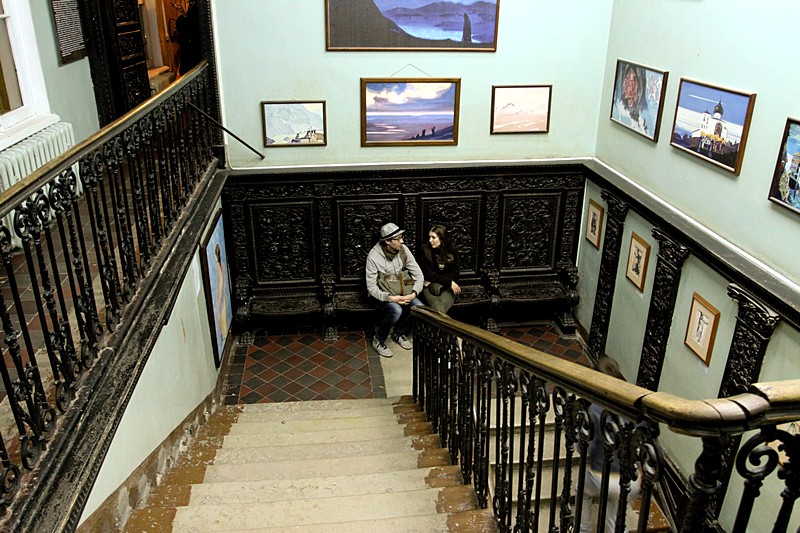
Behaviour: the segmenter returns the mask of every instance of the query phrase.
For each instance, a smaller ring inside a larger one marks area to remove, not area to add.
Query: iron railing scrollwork
[[[14,423],[0,429],[0,511],[7,511],[5,519],[13,520],[13,508],[20,484],[27,482],[19,466],[30,471],[38,465],[53,436],[58,414],[69,413],[87,372],[91,372],[102,345],[118,327],[145,277],[153,275],[154,258],[164,254],[163,245],[202,179],[214,165],[209,124],[201,120],[194,106],[206,109],[211,99],[208,67],[205,62],[161,94],[79,144],[0,195],[0,219],[13,213],[13,228],[0,224],[0,316],[6,361],[0,365],[0,376],[6,395],[0,406]],[[15,236],[21,240],[21,248],[14,248]],[[83,391],[90,396],[95,389]]]
[[[526,347],[420,306],[411,310],[416,324],[414,350],[414,391],[431,420],[437,420],[443,446],[456,443],[449,448],[454,463],[460,463],[465,482],[472,484],[480,507],[492,505],[499,531],[577,531],[584,514],[584,494],[598,498],[597,531],[605,531],[606,516],[615,520],[615,531],[646,531],[656,488],[665,473],[665,460],[658,441],[661,426],[702,440],[703,447],[689,481],[689,502],[683,515],[677,518],[680,532],[702,531],[706,527],[710,506],[722,501],[722,453],[730,439],[752,429],[758,430],[740,449],[735,464],[745,484],[733,532],[745,532],[766,477],[774,473],[784,482],[784,490],[774,497],[781,501],[773,531],[787,531],[793,506],[800,494],[800,437],[775,428],[777,424],[800,419],[800,385],[795,381],[753,385],[749,391],[727,399],[687,400],[634,385]],[[597,459],[590,465],[590,444],[602,446],[602,469],[592,471],[600,493],[588,492],[587,469],[597,467]],[[626,524],[629,506],[636,495],[639,507],[638,524]]]

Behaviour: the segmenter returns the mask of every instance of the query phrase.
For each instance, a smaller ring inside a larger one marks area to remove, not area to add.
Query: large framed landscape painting
[[[769,200],[800,214],[800,121],[788,117],[778,155],[777,161],[769,194]]]
[[[496,51],[499,5],[499,0],[450,0],[446,1],[428,0],[326,0],[326,49],[330,51],[402,51],[406,50],[426,51],[477,51],[492,52]]]
[[[530,86],[492,86],[492,97],[491,134],[524,133],[547,133],[549,129],[550,106],[552,85],[532,85]]]
[[[617,62],[610,120],[627,127],[656,143],[659,135],[663,106],[663,102],[667,84],[668,73],[623,60]]]
[[[361,146],[448,145],[456,145],[458,140],[458,129],[460,86],[460,79],[436,79],[430,78],[390,79],[361,78],[362,129]]]
[[[312,146],[323,146],[327,144],[326,131],[325,101],[273,101],[271,102],[262,102],[262,119],[264,131],[264,146],[268,148],[281,147]]]
[[[686,79],[681,79],[673,129],[671,145],[716,165],[737,175],[740,173],[756,95],[718,87]]]

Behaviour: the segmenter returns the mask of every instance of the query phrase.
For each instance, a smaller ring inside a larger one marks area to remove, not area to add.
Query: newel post
[[[689,485],[689,503],[680,529],[681,533],[695,533],[705,530],[705,522],[707,515],[707,509],[721,488],[722,464],[722,452],[726,448],[729,438],[726,434],[718,437],[702,437],[703,449],[695,464],[695,472],[690,476]]]

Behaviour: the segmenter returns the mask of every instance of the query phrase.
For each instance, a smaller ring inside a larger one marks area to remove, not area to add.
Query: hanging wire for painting
[[[414,65],[409,63],[392,74],[391,73],[390,77],[393,77],[407,68],[410,67],[417,70],[418,71],[423,74],[427,77],[432,77],[430,74],[424,71],[418,67]]]

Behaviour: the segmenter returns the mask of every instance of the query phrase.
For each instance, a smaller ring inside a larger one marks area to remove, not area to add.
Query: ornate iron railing
[[[664,459],[658,441],[660,426],[702,440],[703,448],[689,481],[689,502],[676,527],[687,533],[707,530],[710,504],[715,497],[721,502],[721,457],[729,439],[750,430],[758,430],[740,449],[735,464],[746,484],[732,531],[744,532],[765,479],[775,473],[785,487],[778,496],[782,504],[772,530],[786,532],[795,500],[800,496],[800,474],[796,466],[800,456],[800,439],[775,426],[800,419],[800,381],[754,384],[747,393],[723,399],[687,400],[662,392],[654,392],[448,318],[427,308],[415,308],[414,378],[413,393],[449,450],[453,464],[459,463],[465,481],[473,484],[478,501],[485,507],[492,504],[500,531],[539,531],[541,523],[550,532],[578,530],[584,493],[588,446],[596,428],[590,411],[592,403],[602,408],[603,468],[597,524],[604,524],[609,489],[611,457],[618,456],[620,497],[617,509],[616,532],[627,531],[625,521],[629,494],[634,482],[641,488],[641,509],[649,509],[655,486],[663,477]],[[545,431],[552,431],[553,458],[544,458]],[[546,487],[542,473],[545,460],[552,465],[551,483]],[[637,531],[647,531],[648,512],[640,512]],[[785,456],[780,462],[778,449],[765,443],[777,443]],[[540,503],[549,498],[548,510]]]
[[[0,258],[3,266],[0,281],[0,317],[6,349],[0,369],[5,395],[0,408],[10,413],[11,426],[0,428],[0,459],[3,469],[0,485],[0,506],[4,509],[15,501],[23,471],[39,468],[40,458],[53,439],[59,414],[68,413],[76,396],[95,394],[95,387],[81,389],[81,383],[91,372],[99,351],[120,325],[143,280],[156,274],[153,260],[169,246],[168,239],[192,194],[213,164],[211,126],[195,109],[209,109],[215,90],[207,64],[203,63],[168,89],[47,164],[0,196],[0,219],[14,221],[12,228],[0,223]],[[22,240],[21,249],[12,247],[12,235]]]

